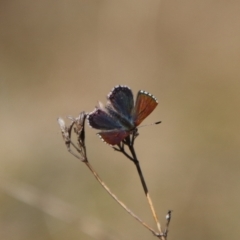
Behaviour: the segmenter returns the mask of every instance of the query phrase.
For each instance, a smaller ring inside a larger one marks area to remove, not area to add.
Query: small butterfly
[[[93,128],[101,130],[98,134],[102,139],[102,140],[111,145],[115,145],[120,143],[123,140],[135,130],[138,125],[155,109],[158,104],[158,102],[156,98],[148,92],[140,90],[137,95],[136,101],[134,106],[133,93],[129,87],[120,85],[115,87],[114,87],[107,97],[108,101],[105,107],[102,103],[99,103],[99,106],[95,108],[95,110],[88,114],[87,118],[89,125]]]

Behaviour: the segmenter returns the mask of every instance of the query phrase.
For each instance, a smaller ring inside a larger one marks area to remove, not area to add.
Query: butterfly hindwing
[[[110,131],[104,131],[97,134],[102,138],[102,140],[105,142],[111,145],[115,145],[118,144],[127,137],[130,133],[129,131],[121,130],[112,130]]]

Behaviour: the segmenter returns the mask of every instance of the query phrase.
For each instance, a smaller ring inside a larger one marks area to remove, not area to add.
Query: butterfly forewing
[[[112,105],[115,110],[122,116],[127,119],[132,120],[131,115],[134,104],[133,95],[131,89],[126,86],[117,86],[109,93],[108,98]]]
[[[158,104],[158,102],[156,98],[152,95],[147,92],[141,90],[138,93],[135,105],[133,112],[133,117],[135,126],[138,126],[151,112],[155,109]]]
[[[114,118],[101,109],[97,108],[93,111],[94,112],[89,113],[87,117],[88,122],[91,127],[102,130],[111,130],[121,128],[121,126],[118,121],[118,120]]]

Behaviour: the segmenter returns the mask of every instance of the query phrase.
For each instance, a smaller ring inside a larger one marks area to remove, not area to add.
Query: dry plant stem
[[[162,235],[162,233],[161,226],[157,217],[156,211],[155,210],[150,196],[149,193],[144,177],[142,172],[141,169],[139,162],[136,155],[135,150],[132,144],[129,144],[129,149],[132,155],[134,160],[133,160],[136,167],[142,184],[144,191],[144,192],[146,196],[151,209],[152,213],[157,225],[157,227],[161,235]],[[163,236],[161,236],[161,239],[165,239],[165,237]]]
[[[148,190],[141,171],[133,146],[134,140],[136,136],[137,132],[133,135],[132,141],[129,136],[126,141],[118,145],[119,148],[113,148],[116,150],[121,152],[132,161],[134,162],[138,170],[139,175],[146,195],[151,208],[155,219],[159,225],[158,226],[160,233],[156,232],[144,222],[129,209],[127,208],[125,204],[120,201],[110,190],[100,178],[88,161],[86,152],[85,139],[84,123],[85,121],[86,115],[83,111],[78,118],[69,117],[72,121],[71,125],[68,128],[65,124],[64,120],[60,118],[58,120],[62,133],[63,138],[66,146],[69,152],[77,158],[86,164],[89,169],[98,181],[102,186],[118,204],[122,207],[133,217],[157,237],[163,240],[167,239],[161,231],[160,225],[158,222],[154,208],[150,197],[148,193]],[[78,147],[72,142],[71,137],[73,126],[75,126],[74,131],[77,135],[77,139]],[[128,146],[131,152],[132,156],[125,152],[124,147],[124,143]],[[79,157],[75,152],[72,151],[71,146],[79,153]]]
[[[128,209],[126,205],[117,198],[116,195],[114,195],[104,182],[103,182],[99,176],[92,167],[88,161],[88,160],[85,159],[85,160],[82,159],[78,156],[70,149],[68,149],[71,154],[72,154],[77,158],[86,164],[86,165],[95,177],[97,180],[101,185],[109,194],[118,204],[122,207],[134,218],[139,222],[146,228],[153,233],[154,236],[160,237],[159,233],[156,232],[149,226],[144,222],[136,215],[129,209]],[[75,148],[75,146],[70,140],[70,142],[73,146]],[[76,148],[77,151],[79,152],[78,148]]]
[[[101,179],[99,176],[92,167],[88,161],[84,161],[84,162],[93,174],[97,180],[102,186],[116,202],[122,207],[133,217],[145,227],[152,232],[155,236],[159,237],[159,233],[156,232],[150,227],[145,223],[129,209],[127,208],[125,204],[118,199],[110,190]]]
[[[167,238],[169,226],[171,220],[171,216],[172,210],[169,210],[166,216],[166,221],[167,219],[166,224],[166,226],[164,231],[164,235],[167,240]]]
[[[123,143],[118,144],[118,148],[114,147],[114,149],[120,152],[121,152],[128,158],[132,161],[133,161],[137,169],[143,188],[149,204],[151,210],[155,221],[157,225],[157,227],[159,231],[159,236],[162,240],[166,240],[166,238],[163,232],[162,232],[160,223],[157,217],[157,215],[152,202],[143,174],[138,160],[136,154],[134,147],[134,142],[138,134],[137,130],[132,133],[131,137],[129,136],[123,141],[121,142]],[[127,145],[130,151],[132,156],[131,156],[125,151],[124,146]]]

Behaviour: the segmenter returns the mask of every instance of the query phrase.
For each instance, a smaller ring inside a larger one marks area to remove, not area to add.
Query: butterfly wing
[[[158,104],[158,102],[156,98],[154,96],[147,92],[141,90],[140,92],[139,90],[137,97],[134,109],[133,110],[133,117],[135,126],[138,126],[151,112],[155,109]]]
[[[89,113],[87,117],[88,122],[91,127],[102,130],[103,131],[98,133],[98,134],[103,141],[111,145],[115,145],[119,143],[126,137],[130,134],[130,132],[123,129],[122,125],[119,123],[118,119],[114,116],[110,115],[101,109],[97,108],[93,111],[94,112]]]
[[[123,139],[127,137],[130,133],[129,131],[121,130],[109,130],[111,131],[106,131],[98,133],[98,134],[103,141],[111,145],[115,145],[120,143]]]
[[[91,127],[102,130],[100,133],[98,133],[102,140],[111,145],[115,145],[118,144],[131,133],[132,130],[137,126],[154,110],[158,103],[155,97],[148,93],[144,91],[139,91],[137,97],[136,102],[134,107],[133,93],[129,87],[125,86],[117,86],[109,93],[108,97],[109,103],[105,107],[101,104],[92,112],[88,114],[87,119],[88,122]]]
[[[134,107],[133,93],[132,93],[131,89],[126,86],[117,86],[108,94],[108,98],[111,104],[116,111],[117,112],[124,118],[130,121],[132,120],[132,115],[131,117],[133,107]]]
[[[99,108],[94,108],[96,109],[92,112],[88,114],[87,119],[88,122],[91,127],[94,128],[102,130],[110,130],[122,128],[118,120]]]

